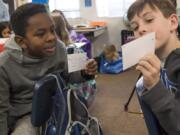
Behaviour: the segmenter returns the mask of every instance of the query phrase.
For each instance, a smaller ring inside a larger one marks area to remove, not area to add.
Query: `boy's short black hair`
[[[41,4],[28,3],[26,4],[25,4],[19,7],[15,10],[11,16],[10,21],[12,29],[16,35],[19,35],[25,37],[26,35],[26,27],[28,26],[28,22],[29,18],[36,14],[41,13],[48,13],[46,8],[45,6]]]
[[[10,30],[10,26],[9,22],[5,22],[7,21],[3,22],[0,22],[0,38],[3,38],[2,32],[5,28],[9,28]]]
[[[142,13],[142,11],[146,5],[149,5],[152,9],[156,10],[156,8],[158,8],[166,18],[170,16],[171,14],[176,13],[176,6],[177,4],[175,0],[140,0],[136,1],[129,7],[127,15],[128,19],[128,20],[132,21],[131,20],[136,14],[138,15],[141,11]]]

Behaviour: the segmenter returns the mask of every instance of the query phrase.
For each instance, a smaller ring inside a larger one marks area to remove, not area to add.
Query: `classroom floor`
[[[137,99],[136,94],[134,94],[133,98],[130,103],[129,108],[129,112],[125,112],[124,109],[124,105],[128,98],[133,88],[135,83],[139,73],[135,72],[136,71],[132,69],[125,72],[121,73],[117,75],[99,74],[96,79],[97,81],[97,87],[98,91],[94,102],[90,108],[90,111],[92,115],[98,117],[99,120],[102,126],[104,133],[104,135],[148,135],[147,131],[142,114],[139,114],[140,110],[140,108]]]

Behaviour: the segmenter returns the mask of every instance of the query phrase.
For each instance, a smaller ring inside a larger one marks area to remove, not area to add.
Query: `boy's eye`
[[[45,35],[45,32],[38,32],[34,35],[42,37],[43,36]]]
[[[150,22],[154,21],[152,20],[154,19],[148,19],[145,21]]]
[[[147,22],[151,22],[155,19],[151,17],[147,18],[145,18],[145,21]]]
[[[136,31],[138,29],[138,25],[137,24],[133,24],[130,26],[133,31]]]
[[[139,28],[137,27],[131,27],[132,30],[135,31]]]
[[[44,33],[39,33],[35,35],[42,37],[43,35],[44,37]]]

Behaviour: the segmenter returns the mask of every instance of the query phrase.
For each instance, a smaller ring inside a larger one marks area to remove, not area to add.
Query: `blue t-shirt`
[[[173,93],[175,93],[177,90],[177,84],[174,83],[169,80],[168,78],[166,69],[162,68],[161,69],[160,74],[160,78],[162,82],[167,89]],[[139,96],[141,96],[145,89],[143,85],[143,77],[142,77],[137,81],[136,85],[136,89]]]

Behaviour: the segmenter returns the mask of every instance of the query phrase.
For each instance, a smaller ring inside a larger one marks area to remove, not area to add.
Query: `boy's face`
[[[21,45],[21,46],[24,50],[25,53],[30,56],[37,57],[45,57],[51,55],[55,52],[56,46],[56,37],[55,30],[53,22],[47,13],[39,13],[29,18],[27,27],[26,28],[26,33],[24,39],[23,37],[23,42]]]
[[[146,5],[142,11],[139,15],[136,14],[130,22],[131,22],[131,26],[134,32],[136,38],[140,37],[146,34],[151,32],[155,32],[156,34],[156,50],[164,48],[168,43],[171,35],[173,33],[174,35],[177,26],[175,25],[177,25],[175,21],[176,21],[176,16],[175,14],[170,16],[171,17],[165,18],[163,15],[160,10],[156,8],[156,10],[151,9],[149,5]]]

